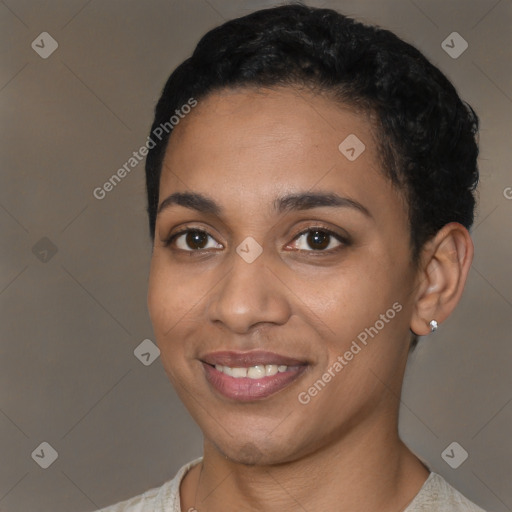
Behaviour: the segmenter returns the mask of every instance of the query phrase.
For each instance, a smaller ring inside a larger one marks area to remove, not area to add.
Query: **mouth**
[[[219,352],[208,354],[201,359],[207,381],[213,389],[224,397],[237,401],[246,402],[264,399],[288,387],[300,377],[308,367],[307,362],[269,352],[255,351],[246,353],[228,352]]]

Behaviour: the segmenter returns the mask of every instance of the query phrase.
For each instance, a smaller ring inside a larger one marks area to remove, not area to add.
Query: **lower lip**
[[[245,402],[263,399],[285,388],[301,376],[307,366],[302,366],[289,369],[284,372],[280,372],[272,376],[263,377],[259,379],[241,378],[235,378],[217,370],[212,366],[206,363],[202,363],[206,373],[206,377],[211,386],[222,395],[233,400]]]

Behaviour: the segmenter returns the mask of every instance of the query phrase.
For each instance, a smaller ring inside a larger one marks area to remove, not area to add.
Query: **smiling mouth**
[[[266,352],[253,352],[243,353],[220,352],[210,355],[201,360],[207,382],[214,392],[232,400],[240,402],[247,402],[265,399],[288,387],[298,379],[305,372],[309,365],[294,359]]]
[[[254,380],[275,375],[279,373],[285,372],[289,369],[287,365],[279,365],[272,364],[262,365],[258,365],[247,367],[231,367],[218,364],[214,366],[216,370],[234,378],[249,378]]]

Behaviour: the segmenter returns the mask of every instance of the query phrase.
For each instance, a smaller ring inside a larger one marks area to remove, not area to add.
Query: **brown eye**
[[[190,252],[199,251],[212,248],[217,249],[223,248],[223,246],[215,241],[211,235],[204,231],[196,229],[186,229],[173,235],[167,240],[165,242],[165,246],[174,245],[177,249]],[[214,241],[213,246],[211,241]]]
[[[331,235],[322,231],[318,231],[310,231],[306,239],[307,242],[311,248],[316,249],[322,250],[329,246]]]
[[[206,233],[199,231],[190,231],[185,234],[185,245],[193,249],[204,249],[207,244],[208,240],[208,236]]]
[[[287,247],[297,250],[313,252],[330,252],[336,250],[342,246],[347,244],[347,241],[339,235],[327,229],[311,228],[302,232],[294,239],[294,243]]]

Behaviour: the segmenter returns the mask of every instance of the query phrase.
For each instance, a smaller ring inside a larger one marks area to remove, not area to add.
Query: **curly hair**
[[[217,90],[238,87],[270,87],[304,85],[333,94],[333,100],[370,113],[375,120],[383,171],[403,193],[407,201],[411,238],[412,257],[415,262],[425,242],[447,223],[458,222],[469,229],[474,221],[475,192],[478,181],[477,155],[478,117],[470,106],[461,100],[449,80],[415,48],[387,30],[364,24],[330,9],[313,8],[298,3],[256,11],[246,16],[231,20],[211,30],[200,40],[191,57],[178,66],[168,79],[156,107],[151,133],[169,120],[170,116],[191,97],[198,100]],[[146,180],[150,234],[154,241],[161,169],[166,147],[172,131],[172,126],[148,153],[146,164]]]

